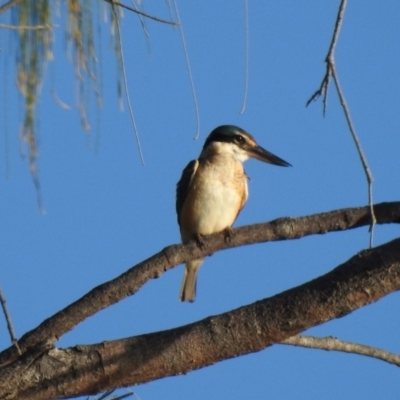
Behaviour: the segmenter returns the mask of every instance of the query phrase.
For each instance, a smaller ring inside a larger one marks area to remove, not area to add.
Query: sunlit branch
[[[2,367],[0,377],[0,398],[24,400],[52,400],[56,398],[70,398],[153,381],[157,379],[185,374],[217,363],[232,358],[260,351],[294,336],[310,328],[344,316],[362,307],[375,302],[387,295],[400,289],[400,238],[371,249],[362,251],[324,275],[275,295],[218,315],[214,315],[187,325],[161,331],[88,345],[81,345],[68,348],[49,348],[51,338],[25,354],[15,362]],[[365,349],[360,346],[358,352],[365,353]],[[347,345],[342,344],[343,351]]]
[[[134,266],[119,276],[96,287],[76,301],[46,320],[36,328],[22,336],[19,341],[19,345],[23,353],[43,342],[55,341],[64,334],[86,319],[101,310],[139,291],[146,282],[159,277],[168,270],[184,262],[212,254],[219,250],[257,243],[295,239],[310,235],[347,230],[370,225],[370,212],[369,207],[343,209],[309,216],[294,218],[282,218],[266,223],[245,226],[233,229],[230,241],[226,241],[224,233],[218,233],[204,237],[204,248],[199,248],[195,240],[183,244],[168,246],[158,253]],[[395,223],[400,223],[400,202],[380,203],[374,206],[378,224]],[[9,348],[0,353],[0,366],[18,356],[13,348]]]
[[[390,352],[373,347],[351,342],[343,341],[333,337],[317,337],[301,335],[297,335],[283,341],[282,344],[318,349],[337,351],[362,355],[378,359],[400,367],[400,355],[395,354]]]

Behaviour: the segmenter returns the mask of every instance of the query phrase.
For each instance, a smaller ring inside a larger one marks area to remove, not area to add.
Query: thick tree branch
[[[200,249],[194,240],[184,245],[172,245],[153,256],[131,268],[117,278],[96,287],[79,299],[43,322],[38,327],[27,333],[18,341],[22,354],[42,343],[54,343],[60,337],[86,318],[136,292],[148,281],[158,277],[168,270],[186,261],[214,253],[219,250],[245,245],[270,241],[294,239],[309,235],[352,229],[370,224],[370,218],[369,207],[343,209],[304,217],[292,218],[281,218],[267,223],[245,226],[234,229],[231,240],[227,243],[223,234],[219,233],[204,238],[205,249]],[[374,207],[378,224],[393,223],[400,223],[400,202],[380,203]],[[15,360],[18,356],[15,348],[11,347],[0,353],[0,367]]]
[[[52,349],[34,358],[29,354],[8,367],[3,368],[0,377],[0,399],[41,400],[70,397],[98,392],[112,388],[139,384],[169,376],[184,374],[196,369],[202,368],[223,360],[258,351],[289,338],[307,329],[335,318],[341,317],[390,293],[400,289],[400,238],[383,245],[361,252],[327,274],[302,285],[266,299],[217,316],[213,316],[192,324],[165,331],[87,346],[80,346],[64,349]]]
[[[340,340],[334,337],[316,337],[310,336],[298,335],[282,341],[282,344],[318,349],[337,351],[362,355],[378,359],[400,367],[400,355],[394,354],[384,350],[369,346],[363,345],[357,343]]]

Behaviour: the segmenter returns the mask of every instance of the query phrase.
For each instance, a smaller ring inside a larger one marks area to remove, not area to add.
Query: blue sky
[[[244,7],[242,0],[228,3],[220,0],[211,2],[178,2],[200,112],[200,138],[194,141],[196,118],[179,30],[147,20],[150,37],[146,39],[137,16],[125,11],[122,27],[129,90],[144,153],[145,167],[141,165],[126,104],[124,113],[119,110],[115,84],[116,67],[106,24],[101,21],[100,72],[104,108],[100,111],[90,108],[91,132],[81,130],[78,111],[61,109],[50,97],[53,88],[61,100],[73,107],[75,103],[75,83],[61,27],[55,30],[55,63],[49,63],[38,109],[39,151],[39,172],[46,215],[40,215],[26,161],[20,155],[19,127],[23,104],[16,94],[12,51],[0,51],[1,74],[0,93],[8,93],[0,100],[0,226],[0,280],[18,337],[97,285],[116,276],[166,246],[180,241],[175,212],[175,186],[186,163],[198,156],[206,136],[216,126],[228,123],[247,129],[261,145],[292,164],[294,168],[281,168],[250,160],[245,167],[251,179],[249,200],[234,226],[268,221],[283,216],[301,216],[345,207],[362,206],[368,201],[365,177],[333,86],[330,87],[327,114],[323,119],[320,101],[305,107],[306,101],[320,84],[339,2],[304,1],[269,2],[249,1],[249,87],[245,114],[239,115],[244,91],[245,52]],[[197,300],[192,304],[180,304],[178,297],[183,271],[182,265],[145,285],[139,293],[92,317],[61,338],[57,345],[62,347],[99,342],[176,327],[262,299],[320,276],[368,246],[368,228],[311,237],[299,240],[243,247],[218,253],[206,259],[199,273]],[[360,356],[281,346],[274,346],[261,352],[231,360],[183,376],[168,378],[133,388],[141,399],[233,399],[250,398],[310,399],[398,398],[398,368]],[[376,202],[399,200],[400,99],[399,82],[400,58],[400,2],[392,0],[381,2],[349,1],[336,51],[337,72],[374,178],[374,198]],[[336,337],[400,353],[399,293],[346,316],[311,330],[307,334]],[[399,226],[378,226],[375,232],[375,246],[399,236]],[[145,11],[168,19],[169,13],[164,1],[143,2]],[[10,345],[5,323],[0,317],[0,348]],[[0,47],[5,50],[10,36],[0,33]]]

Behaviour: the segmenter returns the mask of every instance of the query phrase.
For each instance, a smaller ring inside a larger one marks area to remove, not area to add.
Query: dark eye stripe
[[[217,134],[210,135],[207,139],[203,147],[203,149],[207,147],[210,143],[215,142],[222,142],[231,143],[242,144],[246,141],[242,135],[228,135],[220,133],[215,133]]]

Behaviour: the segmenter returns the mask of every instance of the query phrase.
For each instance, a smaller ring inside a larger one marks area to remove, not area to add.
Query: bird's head
[[[203,147],[203,153],[210,149],[214,148],[220,152],[228,152],[235,156],[239,161],[243,162],[250,158],[255,158],[264,162],[280,166],[292,166],[289,163],[269,152],[257,144],[257,143],[251,134],[236,126],[230,125],[222,125],[213,130],[207,138]]]

